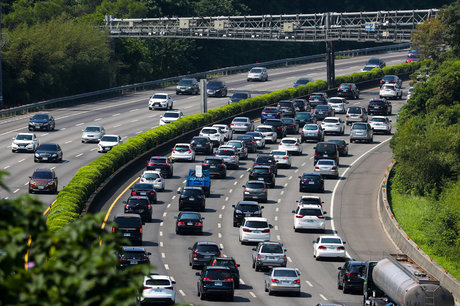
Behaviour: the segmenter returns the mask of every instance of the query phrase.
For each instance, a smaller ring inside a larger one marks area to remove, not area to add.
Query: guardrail
[[[312,62],[324,61],[326,57],[326,53],[301,57],[283,59],[223,68],[168,78],[122,86],[85,93],[53,99],[37,102],[21,106],[0,110],[0,119],[13,116],[25,114],[29,112],[34,112],[53,107],[62,107],[71,104],[90,101],[94,99],[121,95],[127,92],[135,92],[139,90],[144,90],[162,87],[166,87],[177,83],[181,79],[187,77],[200,79],[239,73],[244,72],[256,66],[262,66],[272,68],[309,63]],[[410,47],[410,43],[397,44],[366,48],[341,51],[334,52],[336,57],[350,57],[390,51],[396,51],[406,49]]]

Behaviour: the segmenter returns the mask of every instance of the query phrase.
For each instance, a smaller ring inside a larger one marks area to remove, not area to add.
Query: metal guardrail
[[[223,68],[179,76],[172,77],[151,81],[122,86],[85,93],[42,101],[7,109],[0,110],[0,119],[32,112],[40,111],[47,108],[60,107],[81,102],[85,102],[99,98],[103,98],[121,95],[128,92],[135,92],[139,90],[144,90],[165,87],[175,84],[183,78],[196,78],[200,79],[239,73],[247,71],[256,66],[263,66],[268,68],[272,68],[323,61],[326,59],[326,53],[321,54],[292,58],[283,59]],[[397,44],[374,47],[341,51],[335,52],[336,57],[350,57],[392,51],[396,51],[406,49],[410,47],[410,43]]]

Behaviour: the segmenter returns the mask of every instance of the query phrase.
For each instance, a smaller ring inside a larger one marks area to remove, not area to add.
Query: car
[[[248,73],[247,77],[247,81],[267,81],[268,79],[268,73],[266,68],[264,67],[253,67]]]
[[[359,99],[359,90],[355,83],[341,83],[337,90],[337,96],[339,97],[343,97],[353,99]]]
[[[34,133],[18,133],[15,138],[11,139],[13,140],[11,147],[12,153],[24,151],[27,152],[35,152],[39,145],[39,141],[37,137]]]
[[[298,112],[296,115],[295,119],[299,127],[299,128],[304,126],[305,124],[312,123],[316,123],[317,121],[317,120],[313,113],[309,112]]]
[[[287,116],[285,117],[290,117],[294,118],[296,113],[296,108],[295,103],[289,100],[280,100],[277,105],[283,114],[284,115],[281,117]]]
[[[339,177],[338,168],[338,167],[335,160],[331,159],[321,159],[316,162],[314,171],[320,174],[324,177],[332,177],[336,179]]]
[[[244,142],[245,143],[249,153],[253,153],[257,152],[257,144],[255,139],[254,136],[253,136],[249,134],[245,134],[243,135],[238,135],[236,139],[236,140],[240,140]]]
[[[137,196],[131,196],[125,201],[123,201],[124,207],[124,213],[126,214],[127,213],[138,214],[140,215],[143,222],[143,223],[147,222],[151,222],[152,216],[152,211],[151,202],[148,196],[141,196],[135,195]]]
[[[267,106],[262,110],[261,115],[261,123],[265,123],[263,122],[267,119],[280,119],[283,114],[282,115],[281,109],[277,106]]]
[[[272,143],[276,143],[277,139],[277,133],[275,127],[270,125],[259,125],[255,130],[256,132],[260,132],[264,137],[266,144],[267,142]]]
[[[147,164],[147,170],[153,170],[158,171],[164,176],[170,179],[173,175],[173,162],[171,158],[170,157],[162,156],[151,156]]]
[[[321,123],[321,125],[326,135],[334,133],[339,135],[343,135],[345,131],[345,124],[340,117],[325,117]]]
[[[232,121],[230,126],[232,130],[233,133],[237,132],[241,132],[245,133],[250,131],[254,131],[254,124],[252,120],[250,118],[246,117],[235,117]]]
[[[266,184],[268,188],[274,188],[275,186],[275,175],[270,166],[266,166],[262,165],[260,166],[253,166],[249,173],[249,180],[253,180],[264,181]]]
[[[322,92],[313,92],[315,93],[311,93],[308,99],[310,104],[311,108],[314,108],[319,105],[327,105],[329,98],[327,94],[328,93]]]
[[[179,110],[169,110],[160,116],[160,118],[159,125],[162,126],[162,125],[166,125],[172,122],[180,119],[184,117],[184,114]]]
[[[277,138],[282,138],[286,136],[286,126],[283,121],[282,121],[279,119],[267,119],[266,121],[265,119],[264,125],[269,125],[274,127],[277,134]]]
[[[53,116],[49,114],[45,113],[38,113],[29,119],[28,128],[29,131],[40,130],[44,130],[51,131],[55,129],[55,120]]]
[[[335,116],[335,112],[330,105],[319,105],[314,108],[313,113],[314,113],[317,120],[322,120],[327,117],[333,117]]]
[[[157,203],[157,193],[155,189],[153,184],[149,183],[135,183],[131,188],[131,193],[130,191],[131,196],[147,196],[149,199],[150,203]]]
[[[271,270],[266,277],[264,282],[265,292],[268,292],[269,295],[273,295],[275,293],[292,293],[296,295],[296,296],[300,296],[301,292],[301,287],[300,274],[301,274],[299,270],[294,268],[282,268],[278,267]]]
[[[299,126],[298,124],[294,118],[281,118],[281,122],[282,120],[286,127],[286,133],[289,134],[297,134],[299,131]]]
[[[248,157],[248,149],[244,141],[240,140],[231,140],[227,142],[227,145],[230,145],[235,147],[236,148],[240,159],[247,159]]]
[[[144,276],[143,288],[141,297],[139,299],[140,304],[143,305],[153,303],[167,303],[172,305],[175,304],[176,292],[175,286],[176,282],[172,280],[168,275],[162,275],[152,274],[148,276]]]
[[[192,94],[198,95],[200,90],[198,81],[194,78],[183,78],[185,79],[181,79],[176,87],[176,95],[183,94]]]
[[[220,128],[221,132],[223,132],[224,136],[224,140],[227,141],[232,139],[233,135],[232,131],[228,125],[224,124],[215,124],[211,126],[214,127]]]
[[[422,53],[420,49],[416,48],[411,48],[408,53],[408,55],[415,55],[419,57],[423,56],[422,55]]]
[[[164,180],[160,171],[150,170],[145,170],[139,179],[140,184],[141,183],[145,183],[152,184],[157,191],[164,191],[165,189],[165,180]]]
[[[322,206],[324,203],[319,196],[313,196],[310,195],[306,196],[301,196],[301,199],[296,201],[298,204],[298,206],[307,205],[317,205]]]
[[[291,166],[291,158],[287,150],[272,150],[270,153],[270,155],[272,155],[276,162],[278,168],[284,167],[285,168],[290,168]]]
[[[340,258],[345,259],[346,257],[345,246],[346,242],[342,240],[339,236],[320,236],[313,242],[314,246],[314,251],[313,256],[317,261],[321,258]]]
[[[270,166],[271,169],[275,175],[275,177],[278,173],[277,168],[278,168],[277,163],[275,159],[272,155],[262,154],[261,154],[257,156],[253,164],[253,166],[259,165],[263,165]]]
[[[373,141],[373,130],[370,125],[369,123],[354,123],[350,131],[350,143],[352,143],[356,141],[364,141],[368,143],[372,143]]]
[[[124,143],[119,135],[109,135],[105,134],[107,135],[102,136],[98,144],[98,152],[101,153],[105,153],[109,151],[119,144]]]
[[[221,257],[221,248],[214,242],[209,242],[199,241],[195,242],[193,246],[187,249],[191,251],[189,254],[189,265],[194,269],[197,267],[201,267],[206,266],[210,262],[213,257]]]
[[[245,217],[239,229],[239,241],[243,244],[247,242],[259,242],[270,241],[270,228],[272,227],[268,222],[266,218],[260,217]]]
[[[320,174],[316,173],[309,173],[305,172],[302,176],[299,176],[300,181],[299,182],[299,192],[324,192],[324,180]]]
[[[265,149],[265,139],[262,133],[255,131],[253,132],[248,132],[244,135],[248,135],[253,136],[256,143],[257,148],[263,149],[264,147]]]
[[[218,157],[206,157],[202,164],[202,168],[203,170],[207,170],[209,171],[209,175],[213,177],[226,178],[227,168],[223,159],[224,158]]]
[[[190,143],[192,147],[196,154],[200,153],[209,154],[207,155],[213,154],[214,150],[214,145],[210,138],[207,136],[194,136],[191,141]]]
[[[249,200],[259,201],[265,203],[267,202],[268,198],[268,194],[265,182],[261,181],[257,181],[251,180],[241,187],[245,188],[243,190],[243,199],[244,201]]]
[[[188,143],[176,143],[174,147],[171,154],[171,159],[175,162],[181,160],[187,160],[192,162],[195,161],[195,151],[194,151],[192,146]]]
[[[201,300],[205,300],[212,296],[225,297],[230,301],[233,301],[234,295],[234,281],[233,274],[229,267],[221,266],[205,266],[201,272],[197,272],[197,275],[200,276],[199,280],[197,283],[197,293]]]
[[[103,126],[88,126],[83,130],[82,131],[81,141],[82,143],[93,142],[99,142],[101,138],[105,135],[105,130]]]
[[[328,142],[319,142],[314,148],[315,151],[314,156],[314,165],[316,165],[317,161],[321,159],[334,159],[338,167],[339,163],[339,156],[338,147],[336,143]]]
[[[324,135],[325,137],[324,131],[321,126],[320,124],[305,124],[301,132],[301,142],[315,141],[318,142],[324,141]]]
[[[388,83],[397,84],[401,87],[402,87],[402,80],[398,77],[400,76],[394,75],[384,75],[380,81],[380,87],[384,86],[383,85]]]
[[[230,98],[228,101],[228,104],[240,102],[240,101],[251,98],[251,94],[248,92],[235,92]]]
[[[40,192],[48,192],[53,194],[57,193],[58,189],[58,178],[55,173],[54,169],[36,169],[30,177],[29,175],[28,190],[29,193]]]
[[[170,94],[166,93],[156,93],[151,96],[149,100],[148,105],[149,110],[164,109],[169,110],[173,109],[173,103],[174,103],[173,99]]]
[[[409,100],[414,91],[414,87],[409,87],[408,92],[406,98],[406,100]]]
[[[364,283],[364,279],[360,277],[364,268],[366,267],[366,263],[362,261],[358,261],[350,260],[351,261],[346,261],[343,267],[338,267],[339,272],[338,273],[337,286],[339,290],[343,290],[343,294],[353,290],[360,292],[362,292]]]
[[[226,165],[228,169],[238,169],[239,167],[239,155],[237,150],[234,146],[224,145],[225,146],[220,146],[216,152],[215,151],[215,156],[223,159],[225,164]]]
[[[376,133],[381,132],[388,135],[391,134],[392,125],[391,124],[391,120],[386,117],[382,116],[374,116],[369,122],[369,123],[371,127],[375,134]]]
[[[408,54],[406,58],[405,63],[409,63],[413,62],[421,60],[420,59],[420,57],[414,54]]]
[[[124,214],[115,216],[114,221],[114,225],[112,228],[112,233],[120,232],[121,236],[129,240],[132,244],[142,245],[142,232],[143,230],[142,225],[142,221],[141,217],[137,214]]]
[[[236,263],[235,259],[232,257],[215,257],[210,261],[209,266],[219,266],[228,267],[230,270],[232,274],[234,282],[234,286],[237,290],[240,286],[240,278],[239,271],[238,267],[240,267],[240,265]]]
[[[218,147],[220,145],[224,143],[224,139],[225,137],[223,133],[221,132],[220,128],[216,127],[203,127],[199,133],[199,136],[205,136],[209,137],[212,142],[214,146]]]
[[[179,197],[178,201],[179,211],[187,210],[196,211],[205,211],[206,203],[206,197],[204,192],[201,187],[183,187],[182,191],[178,191]]]
[[[284,137],[280,142],[278,148],[278,150],[284,150],[288,151],[288,153],[296,155],[302,155],[303,149],[303,148],[299,139],[292,137]]]
[[[145,248],[139,247],[122,247],[121,251],[117,253],[119,261],[119,268],[123,269],[124,268],[135,265],[144,264],[150,265],[150,261],[149,257],[151,253],[146,251]]]
[[[176,219],[176,225],[175,230],[176,234],[181,234],[189,232],[203,234],[203,223],[204,217],[202,217],[200,213],[196,212],[179,212],[178,216],[175,216],[174,219]]]
[[[262,210],[265,206],[260,206],[257,201],[248,201],[244,200],[238,202],[237,205],[232,205],[233,209],[233,226],[236,227],[240,227],[243,222],[245,217],[262,217]]]
[[[293,227],[295,232],[298,232],[300,230],[319,230],[323,232],[325,231],[326,224],[326,220],[324,215],[327,213],[322,210],[322,205],[312,204],[299,204],[295,210],[291,210],[294,215],[293,220]]]
[[[397,84],[385,83],[387,84],[382,85],[382,86],[379,93],[380,98],[393,99],[402,99],[403,93],[402,88]]]
[[[295,88],[299,86],[306,85],[309,83],[314,83],[314,80],[310,78],[301,78],[297,80],[293,86]]]
[[[392,111],[392,106],[390,102],[388,100],[384,99],[371,99],[368,104],[368,108],[367,109],[368,115],[378,114],[387,115],[385,116],[391,115]]]
[[[339,97],[334,97],[330,98],[328,103],[337,115],[338,114],[345,114],[348,106],[348,103],[345,98]]]
[[[363,70],[364,71],[369,71],[375,68],[379,68],[380,69],[386,66],[386,63],[383,59],[379,58],[371,58],[366,62],[365,67]]]
[[[327,143],[328,142],[332,143],[336,143],[339,151],[339,156],[348,156],[348,144],[345,140],[341,139],[328,139]]]
[[[346,118],[346,125],[350,125],[354,122],[367,122],[368,118],[368,116],[367,112],[365,108],[356,106],[352,106],[347,109]]]
[[[256,248],[252,248],[252,267],[255,271],[259,271],[265,268],[282,267],[286,267],[287,263],[286,249],[284,248],[282,243],[278,242],[270,241],[265,242],[259,242]]]
[[[50,162],[62,162],[63,158],[63,153],[61,148],[58,144],[50,143],[44,143],[39,145],[34,154],[34,162],[43,162],[41,161]]]
[[[225,82],[220,80],[212,80],[207,83],[206,89],[207,95],[207,96],[218,97],[226,97],[227,95],[228,90],[227,86]]]

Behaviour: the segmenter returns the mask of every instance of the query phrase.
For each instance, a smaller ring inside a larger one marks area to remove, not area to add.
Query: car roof
[[[188,143],[176,143],[175,146],[192,146]]]
[[[148,200],[150,199],[146,196],[135,195],[133,196],[129,196],[128,200],[133,199],[139,199]]]
[[[319,238],[338,238],[342,240],[343,239],[339,236],[329,235],[322,235],[324,236],[319,236]]]
[[[278,241],[261,241],[263,242],[259,242],[259,244],[275,244],[283,246],[283,243]]]
[[[179,113],[182,111],[178,110],[169,110],[164,113]]]
[[[228,128],[228,125],[224,124],[213,124],[212,127],[224,127]]]
[[[139,219],[141,218],[139,214],[133,214],[127,213],[125,214],[121,214],[114,217],[117,218],[132,218]]]
[[[167,279],[171,281],[171,280],[170,276],[164,275],[151,274],[149,275],[144,277],[144,279],[149,279],[147,278],[156,279]]]
[[[19,133],[16,135],[28,135],[32,136],[36,134],[32,133]]]
[[[231,150],[235,150],[235,146],[231,145],[222,145],[218,147],[219,151],[220,149]]]
[[[318,204],[303,204],[299,205],[300,208],[313,209],[321,209],[322,211],[322,206]]]
[[[169,158],[165,156],[151,156],[150,159],[165,159],[165,160]]]
[[[244,119],[250,121],[250,118],[248,117],[236,117],[232,120],[239,119]]]
[[[234,142],[245,143],[243,142],[245,141],[236,139],[232,139],[228,141],[228,143],[233,142]],[[229,144],[225,145],[221,145],[220,147],[225,146],[233,146],[231,145],[227,145]]]
[[[272,129],[273,127],[270,125],[260,125],[256,128],[260,128],[258,127],[263,128],[268,128]]]
[[[387,119],[387,117],[383,116],[373,116],[371,119],[371,120],[375,118],[383,119]]]
[[[294,137],[285,137],[280,141],[291,140],[299,141],[299,139]]]
[[[200,187],[199,187],[186,186],[182,189],[185,190],[201,190],[202,192],[202,188]]]
[[[146,170],[142,173],[145,174],[161,174],[161,173],[160,171],[152,170]]]
[[[245,220],[248,221],[263,221],[268,222],[267,219],[268,218],[260,217],[245,217]]]
[[[139,252],[143,252],[141,251],[145,252],[145,248],[141,247],[122,247],[123,251],[127,252],[128,250],[128,252],[130,251],[137,252],[135,251]]]
[[[102,137],[121,137],[119,135],[111,134],[106,134]]]
[[[307,199],[314,199],[318,200],[322,199],[318,196],[301,196],[301,198],[302,200]]]
[[[338,117],[325,117],[324,120],[327,119],[333,119],[338,121],[340,118]]]
[[[157,94],[166,95],[170,95],[168,93],[160,92],[156,93],[155,92],[152,96]]]
[[[252,183],[251,184],[257,183],[260,184],[265,184],[265,182],[264,181],[254,180],[248,180],[246,184]]]
[[[207,156],[206,155],[205,160],[212,159],[219,160],[223,160],[223,158],[222,157],[214,156]]]
[[[197,245],[213,245],[217,246],[219,245],[215,242],[214,242],[199,241],[198,240]]]
[[[283,152],[287,154],[288,154],[288,151],[284,149],[275,149],[271,151],[270,154],[272,154],[274,152]]]

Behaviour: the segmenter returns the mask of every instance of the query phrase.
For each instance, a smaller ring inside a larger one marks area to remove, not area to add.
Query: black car
[[[221,257],[221,250],[218,245],[214,242],[195,242],[194,246],[187,249],[191,250],[189,257],[189,264],[192,268],[206,266],[210,261],[214,257]]]
[[[310,95],[308,100],[312,109],[319,105],[327,105],[328,100],[328,96],[327,93],[321,92],[315,92]]]
[[[327,117],[333,117],[335,116],[335,112],[330,105],[319,105],[315,107],[314,111],[313,111],[317,120],[321,120]]]
[[[275,186],[275,175],[270,166],[254,166],[251,170],[249,174],[249,180],[260,180],[265,182],[269,188],[274,188]]]
[[[63,158],[63,153],[61,148],[58,144],[48,143],[43,143],[45,144],[40,144],[34,154],[34,162],[43,162],[41,161],[50,162],[62,162]]]
[[[52,115],[44,113],[37,113],[39,114],[35,114],[32,118],[30,118],[28,126],[29,131],[38,130],[46,130],[50,131],[55,129],[55,120]]]
[[[173,176],[173,166],[172,161],[169,157],[159,156],[152,156],[148,162],[147,165],[147,170],[151,170],[160,171],[162,175],[162,176],[170,178]]]
[[[195,136],[192,139],[190,143],[196,154],[201,153],[202,153],[210,155],[213,154],[214,148],[213,142],[212,142],[208,136]]]
[[[176,234],[183,234],[181,233],[191,232],[201,234],[203,233],[203,221],[204,217],[201,216],[200,213],[196,212],[180,212],[179,215],[174,217],[176,220],[176,229],[175,227]]]
[[[240,267],[240,265],[236,263],[235,259],[231,257],[215,257],[210,261],[209,266],[221,266],[228,267],[233,275],[234,285],[237,290],[240,286],[239,275],[239,271],[238,267]]]
[[[286,135],[286,127],[282,120],[280,119],[267,119],[264,123],[264,125],[269,125],[274,127],[277,133],[277,137],[280,138],[284,138]]]
[[[226,83],[223,81],[217,80],[213,80],[215,81],[209,81],[207,84],[207,94],[208,96],[221,97],[226,97],[228,89]]]
[[[382,59],[380,58],[372,58],[368,60],[365,66],[373,66],[375,68],[380,68],[380,69],[386,66],[386,62]]]
[[[343,83],[338,87],[337,92],[337,96],[342,97],[353,99],[358,99],[359,97],[359,90],[355,83]]]
[[[320,142],[313,148],[315,149],[314,158],[314,166],[318,160],[321,159],[334,159],[338,167],[339,165],[339,156],[338,147],[336,143],[330,142]]]
[[[316,123],[317,121],[317,120],[314,114],[310,112],[299,112],[298,114],[297,112],[295,119],[299,127],[303,127],[305,124],[312,123]]]
[[[140,216],[136,214],[125,214],[123,215],[117,215],[114,219],[115,226],[112,227],[112,232],[120,232],[123,237],[127,239],[132,243],[139,245],[142,245],[142,220]]]
[[[135,183],[131,188],[131,196],[147,196],[150,201],[150,203],[156,203],[157,201],[157,193],[153,185],[154,184],[144,183]]]
[[[176,88],[176,93],[177,95],[182,94],[194,94],[198,95],[199,93],[199,85],[198,81],[194,78],[185,78],[180,80]]]
[[[303,173],[303,175],[299,177],[300,181],[299,182],[299,192],[324,192],[324,180],[320,174],[318,173]]]
[[[251,94],[247,92],[235,92],[231,97],[228,102],[228,104],[233,103],[240,102],[238,101],[244,100],[250,98],[251,98]]]
[[[396,75],[385,75],[380,81],[380,87],[387,83],[398,84],[401,88],[402,86],[402,80]]]
[[[366,263],[361,261],[347,261],[343,267],[339,267],[338,278],[337,283],[338,289],[342,289],[344,294],[352,290],[355,290],[362,293],[364,282],[363,278],[360,277],[362,272],[366,265]]]
[[[206,198],[203,189],[200,187],[184,187],[182,192],[178,191],[179,197],[179,212],[187,209],[194,211],[205,211]]]
[[[223,159],[219,157],[208,157],[203,161],[202,165],[202,169],[204,170],[208,170],[210,175],[210,176],[222,178],[226,178],[226,176],[227,168]]]
[[[253,166],[254,166],[260,165],[269,166],[276,177],[277,174],[277,170],[278,168],[277,163],[275,159],[272,155],[258,155],[254,162]]]
[[[261,206],[255,201],[239,201],[237,205],[231,205],[234,209],[233,214],[233,226],[236,227],[241,225],[245,217],[262,217],[262,210],[265,206]]]
[[[280,109],[284,116],[293,117],[295,117],[296,111],[295,107],[294,102],[293,102],[289,100],[280,100],[277,105]]]
[[[328,139],[327,142],[329,142],[336,143],[339,151],[339,156],[347,156],[348,154],[348,144],[345,140],[341,139]]]
[[[302,99],[298,98],[297,99],[293,99],[292,101],[298,110],[298,112],[308,112],[311,110],[311,106],[310,105],[306,99]]]
[[[124,201],[124,211],[125,215],[127,213],[138,214],[140,215],[143,222],[151,222],[152,214],[152,209],[149,198],[146,196],[130,196],[127,201]]]
[[[368,105],[367,111],[369,115],[381,114],[387,116],[392,114],[392,104],[387,100],[383,98],[381,99],[371,99]]]
[[[119,268],[125,268],[133,265],[144,264],[149,264],[150,266],[150,261],[149,256],[152,253],[146,251],[144,248],[140,247],[123,247],[121,251],[117,254],[119,259]]]
[[[219,266],[207,266],[200,272],[202,273],[197,272],[197,275],[200,276],[199,280],[197,284],[198,295],[202,301],[211,296],[219,297],[224,296],[230,301],[233,301],[234,295],[234,281],[232,272],[229,267]]]
[[[245,143],[248,150],[248,152],[253,153],[257,152],[257,144],[254,138],[254,136],[244,134],[246,135],[238,135],[236,139],[237,140],[241,140]]]
[[[286,127],[286,133],[289,134],[297,134],[299,130],[299,126],[297,122],[294,118],[284,118],[280,119],[282,120]]]

